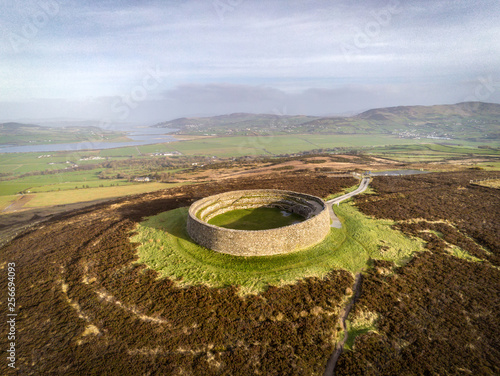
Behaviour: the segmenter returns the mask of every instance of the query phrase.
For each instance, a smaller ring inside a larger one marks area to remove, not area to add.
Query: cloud
[[[420,103],[430,98],[440,102],[452,102],[459,92],[466,92],[462,82],[482,76],[500,77],[500,29],[496,17],[500,10],[498,0],[470,1],[423,0],[411,2],[393,0],[336,1],[304,0],[253,2],[232,2],[221,19],[212,1],[105,1],[43,0],[59,4],[59,9],[38,26],[19,52],[13,49],[9,38],[13,33],[22,37],[25,29],[33,24],[33,16],[42,9],[37,0],[24,2],[3,2],[0,6],[0,78],[2,85],[0,100],[27,104],[34,112],[36,106],[28,105],[32,98],[64,98],[73,103],[106,96],[118,98],[126,96],[139,84],[148,68],[158,66],[166,73],[162,82],[130,116],[138,118],[144,109],[159,111],[155,114],[144,113],[145,119],[179,114],[248,111],[269,112],[273,107],[287,102],[298,111],[325,113],[399,103]],[[88,116],[102,116],[97,112]]]
[[[333,88],[311,88],[304,90],[285,91],[274,87],[223,83],[193,84],[180,85],[164,92],[158,97],[148,97],[134,103],[127,109],[125,118],[121,110],[128,102],[119,96],[103,97],[78,101],[58,99],[9,102],[0,102],[0,121],[30,118],[34,120],[58,117],[83,120],[91,119],[103,123],[133,123],[143,125],[150,125],[180,117],[199,116],[210,116],[238,112],[298,115],[297,114],[322,116],[351,113],[356,113],[373,108],[403,105],[422,105],[447,104],[475,100],[490,102],[500,102],[500,82],[492,76],[480,76],[473,80],[467,80],[456,83],[428,82],[415,84],[410,82],[367,84],[343,84]]]
[[[259,86],[238,85],[224,84],[208,84],[204,85],[196,84],[182,85],[172,90],[166,91],[164,94],[166,98],[173,99],[179,101],[189,101],[195,104],[205,103],[209,104],[220,103],[242,103],[246,102],[255,103],[282,100],[287,96],[284,92],[274,88]]]

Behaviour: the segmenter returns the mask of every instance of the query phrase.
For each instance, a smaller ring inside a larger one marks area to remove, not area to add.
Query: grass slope
[[[197,245],[189,237],[186,231],[187,208],[180,208],[151,217],[137,226],[131,241],[139,243],[138,252],[138,263],[143,263],[160,272],[161,276],[172,278],[180,285],[190,285],[203,284],[214,287],[233,285],[241,286],[240,293],[256,293],[265,289],[270,285],[280,285],[294,282],[305,277],[316,276],[322,278],[333,269],[345,269],[354,273],[365,268],[371,258],[386,259],[402,264],[411,258],[412,254],[423,249],[422,241],[408,238],[397,231],[391,229],[392,221],[371,219],[361,214],[350,202],[334,208],[343,224],[342,229],[332,229],[323,242],[306,250],[285,255],[257,257],[238,257],[218,253]]]

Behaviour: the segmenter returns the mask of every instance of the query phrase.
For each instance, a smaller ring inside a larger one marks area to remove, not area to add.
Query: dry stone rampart
[[[190,208],[187,223],[187,230],[192,239],[200,245],[218,252],[240,256],[259,256],[289,253],[315,245],[323,240],[330,230],[330,216],[325,202],[318,197],[290,191],[276,190],[246,190],[228,192],[204,198],[193,203]],[[302,222],[274,229],[262,230],[238,230],[219,227],[207,223],[211,218],[229,211],[240,209],[256,208],[259,207],[273,207],[295,213],[306,219]]]

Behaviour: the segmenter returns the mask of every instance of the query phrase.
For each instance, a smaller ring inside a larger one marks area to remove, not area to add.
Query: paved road
[[[355,190],[342,196],[333,199],[326,202],[329,209],[330,216],[332,220],[331,227],[337,228],[341,228],[341,223],[339,219],[338,219],[333,211],[332,206],[352,197],[365,191],[368,187],[370,179],[369,177],[362,178],[362,180],[358,188]]]

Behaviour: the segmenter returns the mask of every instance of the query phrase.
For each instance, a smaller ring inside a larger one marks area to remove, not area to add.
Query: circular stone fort
[[[191,238],[198,244],[215,251],[237,256],[259,256],[283,254],[296,251],[310,247],[322,241],[330,230],[330,217],[326,203],[318,197],[305,194],[281,190],[261,189],[263,190],[247,190],[227,192],[201,199],[195,202],[190,206],[187,220],[187,231]],[[281,227],[262,230],[251,230],[231,229],[217,226],[207,223],[214,217],[237,209],[255,209],[258,208],[275,208],[299,215],[304,221]]]

